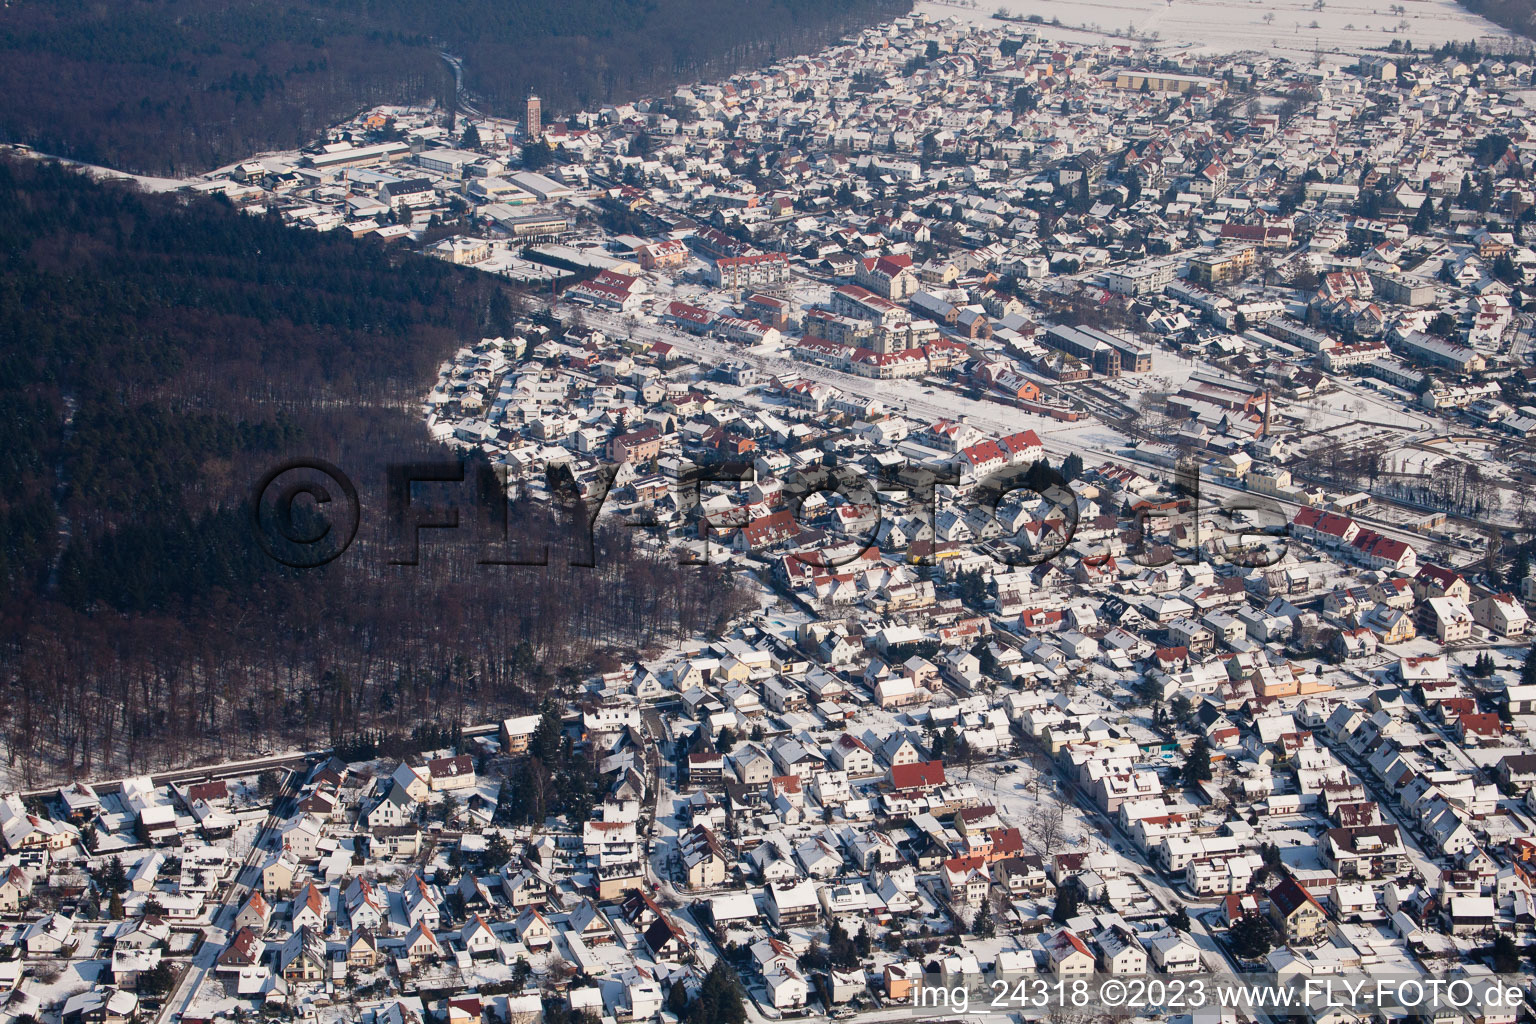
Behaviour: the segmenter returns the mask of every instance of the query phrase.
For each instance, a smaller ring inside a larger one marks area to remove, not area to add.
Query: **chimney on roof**
[[[1264,409],[1262,431],[1261,436],[1266,438],[1269,436],[1271,423],[1271,392],[1269,388],[1266,388],[1264,394]]]

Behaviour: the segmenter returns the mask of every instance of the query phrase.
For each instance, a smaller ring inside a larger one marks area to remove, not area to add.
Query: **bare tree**
[[[1059,847],[1064,836],[1065,810],[1059,801],[1050,800],[1036,803],[1027,824],[1030,833],[1040,853],[1047,853]]]

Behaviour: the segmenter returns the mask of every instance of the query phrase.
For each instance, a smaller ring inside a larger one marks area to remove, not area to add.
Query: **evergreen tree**
[[[957,742],[956,753],[961,763],[965,766],[968,779],[975,763],[975,749],[964,736],[960,736]]]
[[[1052,919],[1056,924],[1064,924],[1079,912],[1081,897],[1076,880],[1070,879],[1058,889]]]
[[[1457,205],[1465,209],[1471,209],[1476,203],[1476,195],[1473,180],[1470,173],[1464,173],[1457,199]]]
[[[853,939],[839,921],[835,921],[829,932],[827,955],[832,966],[845,970],[851,970],[859,964],[858,951]]]
[[[987,587],[986,578],[980,569],[960,572],[957,576],[956,582],[960,598],[973,607],[984,607],[987,599]]]
[[[561,709],[553,700],[546,701],[542,709],[540,722],[529,742],[529,755],[547,763],[556,759],[559,751],[561,734],[563,729]]]
[[[690,1006],[687,1016],[688,1024],[745,1024],[747,1017],[742,995],[742,989],[737,973],[721,958],[716,961],[701,983],[698,999]]]
[[[1202,735],[1196,741],[1185,763],[1182,775],[1185,785],[1211,780],[1212,776],[1209,745]]]
[[[553,160],[553,153],[547,143],[541,141],[525,144],[522,151],[522,158],[524,167],[529,170],[540,170],[548,166]]]
[[[680,1018],[686,1014],[689,1004],[686,986],[681,978],[672,984],[669,990],[667,1001],[667,1010]]]
[[[487,843],[481,860],[483,869],[490,871],[498,869],[510,860],[513,852],[503,833],[500,829],[496,829]]]
[[[153,967],[141,973],[138,982],[138,991],[154,995],[162,995],[169,992],[175,978],[174,971],[169,960],[163,958]]]
[[[107,863],[104,873],[103,884],[112,894],[120,894],[128,889],[128,881],[126,871],[120,857],[114,855]]]
[[[1259,915],[1252,914],[1244,916],[1230,928],[1229,935],[1234,952],[1246,959],[1258,959],[1266,955],[1274,946],[1274,932],[1270,925]]]
[[[1506,285],[1515,284],[1521,279],[1521,275],[1508,253],[1501,253],[1495,260],[1492,267],[1492,273],[1495,278]]]
[[[1492,965],[1495,972],[1505,974],[1513,974],[1519,970],[1519,952],[1512,937],[1502,931],[1494,940],[1492,950]]]
[[[935,740],[934,745],[936,749],[934,756],[939,757],[939,750],[952,755],[957,754],[960,749],[960,739],[954,727],[949,725]]]
[[[1433,198],[1427,196],[1416,213],[1411,228],[1412,234],[1427,234],[1433,222],[1434,209]]]

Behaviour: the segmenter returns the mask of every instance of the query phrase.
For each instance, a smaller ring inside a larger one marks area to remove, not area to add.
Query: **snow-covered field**
[[[1039,27],[1043,35],[1054,39],[1068,28],[1123,34],[1132,30],[1140,38],[1156,32],[1159,43],[1212,53],[1258,50],[1288,56],[1310,56],[1316,51],[1349,54],[1386,47],[1393,39],[1410,40],[1419,47],[1448,41],[1476,41],[1487,36],[1510,37],[1509,32],[1447,0],[1323,0],[1322,10],[1315,9],[1315,0],[1081,0],[1068,6],[1046,0],[978,0],[975,7],[932,0],[921,0],[916,9],[934,17],[989,22],[999,9],[1019,17],[1040,16],[1047,23]],[[1048,25],[1052,18],[1060,19],[1060,28]]]

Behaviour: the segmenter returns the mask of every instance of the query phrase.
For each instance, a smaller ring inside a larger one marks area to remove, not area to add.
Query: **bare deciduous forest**
[[[0,738],[13,773],[24,783],[116,768],[139,770],[247,753],[265,746],[336,743],[364,729],[409,733],[418,722],[475,722],[538,707],[542,697],[586,670],[608,668],[669,637],[712,628],[747,603],[716,568],[680,567],[635,549],[633,530],[599,530],[596,568],[567,567],[568,519],[547,506],[519,500],[511,510],[516,536],[553,545],[549,568],[478,566],[474,550],[427,541],[419,567],[392,565],[383,513],[386,463],[448,456],[426,438],[418,407],[439,362],[464,342],[508,330],[520,296],[492,278],[376,243],[285,228],[276,219],[240,213],[221,200],[148,195],[43,164],[0,160],[0,684]],[[246,518],[249,489],[268,467],[296,457],[319,457],[345,468],[358,485],[364,514],[357,544],[321,570],[285,569],[260,552]]]
[[[465,59],[465,85],[494,112],[516,116],[529,89],[541,93],[551,114],[590,109],[815,49],[847,32],[908,10],[911,0],[769,0],[751,4],[693,0],[462,0],[452,4],[399,0],[312,0],[301,7],[271,0],[125,0],[103,5],[77,0],[43,0],[0,7],[0,141],[22,141],[50,153],[145,173],[195,173],[260,152],[308,145],[327,127],[371,105],[447,100],[454,80],[438,54],[442,46]]]
[[[1458,0],[1461,5],[1472,11],[1509,30],[1524,36],[1529,39],[1536,39],[1536,5],[1529,0]]]

